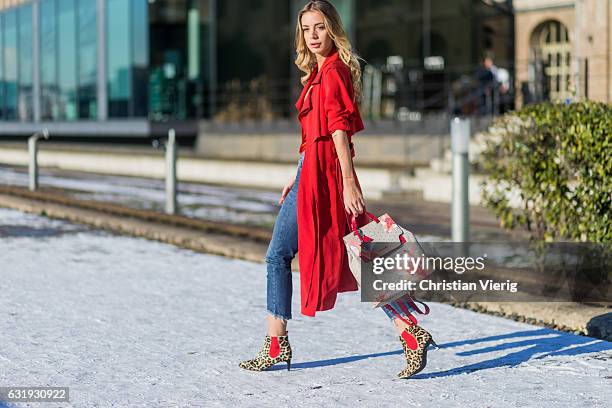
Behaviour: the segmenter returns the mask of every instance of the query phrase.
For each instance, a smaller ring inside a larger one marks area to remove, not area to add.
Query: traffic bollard
[[[455,117],[451,122],[451,139],[452,161],[452,212],[451,216],[452,234],[452,242],[466,242],[469,238],[469,166],[468,149],[471,129],[470,126],[470,119]]]
[[[41,136],[45,139],[49,139],[49,133],[47,128],[44,128],[42,131],[38,131],[28,138],[29,164],[28,168],[29,170],[29,190],[34,191],[38,188],[38,165],[37,161],[38,145],[38,140]]]

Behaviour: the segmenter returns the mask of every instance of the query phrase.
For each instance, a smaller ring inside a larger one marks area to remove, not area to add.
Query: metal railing
[[[168,132],[168,136],[164,139],[160,138],[153,139],[152,146],[155,148],[163,147],[165,151],[165,185],[166,195],[165,212],[168,214],[177,214],[177,203],[177,155],[176,134],[175,129],[171,128]],[[29,164],[28,168],[29,178],[29,190],[34,191],[38,189],[39,185],[38,179],[39,175],[38,150],[38,142],[41,137],[47,140],[49,139],[49,134],[48,129],[44,128],[30,136],[28,140]]]
[[[502,113],[505,107],[512,106],[514,98],[512,89],[488,99],[478,95],[484,92],[474,76],[478,66],[468,66],[436,71],[409,67],[397,69],[386,66],[366,65],[362,75],[363,101],[361,111],[363,117],[370,120],[389,119],[403,121],[406,117],[405,112],[435,113],[490,114]],[[247,120],[271,120],[291,117],[295,112],[293,104],[302,87],[288,78],[268,78],[263,76],[249,80],[232,79],[219,84],[214,90],[178,78],[171,81],[151,82],[149,118],[155,121],[195,118],[199,114],[203,118],[224,122],[237,122]],[[498,92],[496,87],[492,92]]]

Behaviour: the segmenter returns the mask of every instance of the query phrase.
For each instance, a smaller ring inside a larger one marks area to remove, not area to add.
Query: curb
[[[65,195],[62,189],[45,187],[33,192],[24,187],[10,186],[0,186],[0,193],[6,197],[18,197],[36,202],[40,204],[55,204],[72,208],[77,208],[95,211],[98,215],[112,215],[132,218],[144,221],[159,223],[206,232],[219,233],[226,235],[242,237],[261,242],[268,243],[272,235],[272,231],[258,226],[245,226],[192,218],[180,215],[171,215],[149,210],[137,209],[111,203],[77,199]]]
[[[154,240],[203,253],[218,255],[261,263],[265,263],[265,258],[272,231],[261,227],[237,225],[191,218],[179,215],[170,215],[148,210],[135,209],[110,203],[104,203],[76,199],[64,196],[59,189],[47,188],[36,191],[30,191],[24,187],[0,186],[0,207],[5,207],[29,213],[86,225],[111,232]],[[292,263],[292,271],[298,271],[299,259],[297,254]]]
[[[258,262],[264,262],[266,246],[260,242],[235,235],[222,234],[218,232],[204,231],[134,218],[118,215],[102,214],[98,211],[48,202],[38,202],[25,198],[12,196],[0,193],[0,206],[30,213],[87,225],[107,231],[155,240],[200,252],[226,256],[234,258]]]
[[[534,325],[583,336],[587,336],[608,341],[612,341],[609,328],[610,322],[610,307],[588,305],[569,302],[523,302],[519,303],[509,302],[448,302],[452,306],[477,312],[505,318]]]

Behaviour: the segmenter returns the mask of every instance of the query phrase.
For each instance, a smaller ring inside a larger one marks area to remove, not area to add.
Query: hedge
[[[585,101],[565,104],[549,102],[526,106],[521,110],[509,113],[497,119],[487,132],[487,144],[478,164],[485,176],[482,186],[482,197],[485,205],[493,210],[500,221],[501,226],[508,229],[524,226],[531,234],[532,239],[544,241],[612,242],[612,216],[611,212],[612,192],[612,105],[593,101]],[[520,196],[519,207],[510,206],[512,194]]]

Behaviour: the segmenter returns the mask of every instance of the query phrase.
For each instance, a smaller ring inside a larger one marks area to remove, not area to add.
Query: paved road
[[[605,407],[612,398],[612,343],[560,332],[433,303],[431,314],[420,320],[443,348],[430,352],[428,368],[409,381],[393,378],[403,366],[400,344],[385,314],[360,303],[356,293],[342,294],[335,309],[312,318],[297,316],[289,328],[294,357],[291,373],[283,369],[260,373],[244,372],[237,367],[239,360],[251,357],[262,344],[265,301],[265,267],[261,264],[196,253],[153,241],[116,235],[0,208],[0,314],[0,386],[39,385],[69,387],[73,407],[309,406],[540,407]],[[300,299],[296,291],[294,311]]]

